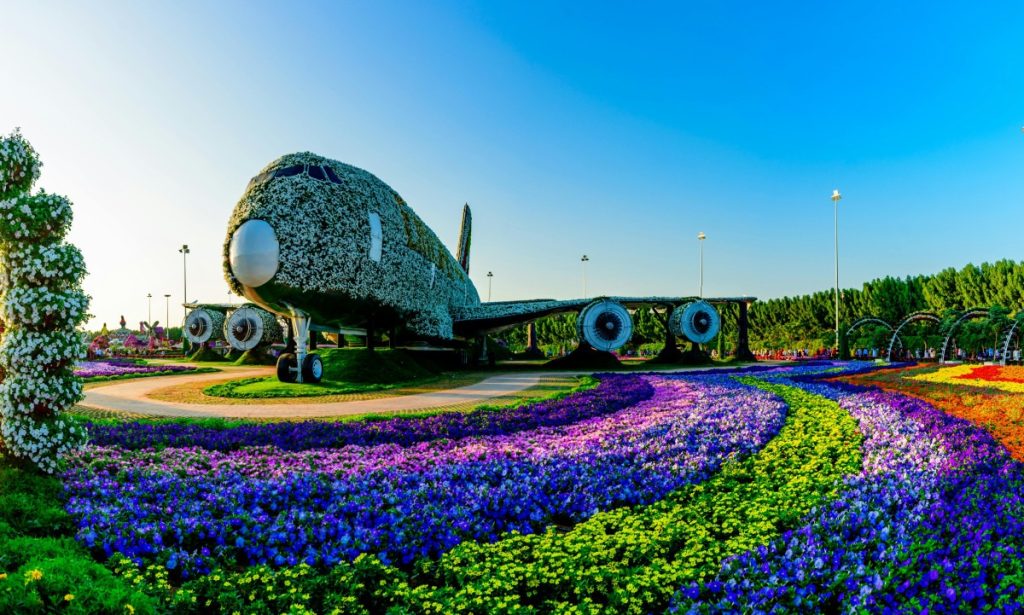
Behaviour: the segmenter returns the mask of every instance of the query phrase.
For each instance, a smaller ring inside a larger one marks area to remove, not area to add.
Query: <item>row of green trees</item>
[[[1024,262],[1002,260],[977,266],[969,264],[961,269],[947,268],[933,275],[908,276],[902,279],[888,276],[865,283],[861,289],[845,289],[841,291],[840,320],[847,327],[861,317],[872,315],[894,324],[915,311],[931,311],[943,317],[947,328],[955,318],[955,313],[975,307],[996,308],[991,317],[980,322],[965,323],[957,334],[962,344],[970,338],[984,338],[990,347],[996,335],[993,331],[1004,330],[1009,324],[1009,316],[1024,308]],[[830,347],[834,340],[834,291],[827,290],[812,294],[757,302],[751,308],[750,344],[752,348],[779,348]],[[931,346],[937,338],[941,342],[943,328],[926,324],[910,328],[907,332],[911,340]],[[878,329],[866,328],[876,333],[876,345],[889,339]],[[860,340],[850,340],[851,348]]]

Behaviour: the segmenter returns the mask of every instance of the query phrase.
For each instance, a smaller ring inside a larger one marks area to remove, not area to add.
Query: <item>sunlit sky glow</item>
[[[475,211],[471,277],[486,298],[488,269],[494,272],[494,300],[582,295],[581,254],[588,254],[588,294],[693,294],[698,290],[698,231],[705,231],[705,294],[771,297],[826,289],[833,281],[832,189],[840,188],[841,273],[844,287],[889,274],[902,276],[1003,258],[1024,259],[1024,3],[985,3],[972,10],[934,3],[562,3],[364,2],[286,3],[221,2],[65,3],[0,2],[0,134],[20,126],[45,161],[40,187],[70,196],[76,207],[71,240],[83,250],[91,273],[84,287],[93,298],[91,328],[147,318],[147,293],[153,293],[153,319],[164,320],[164,293],[171,293],[172,323],[182,318],[182,243],[189,244],[189,300],[226,302],[220,252],[228,216],[252,174],[280,154],[307,149],[367,169],[395,188],[453,250],[463,201]]]

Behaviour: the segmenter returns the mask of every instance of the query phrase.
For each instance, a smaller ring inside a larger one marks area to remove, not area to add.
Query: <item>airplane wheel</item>
[[[278,380],[282,382],[289,383],[295,382],[298,374],[294,370],[296,363],[296,355],[289,353],[283,353],[278,358],[276,366]]]
[[[322,359],[319,354],[307,354],[303,362],[302,369],[303,383],[315,383],[321,382],[324,370]]]

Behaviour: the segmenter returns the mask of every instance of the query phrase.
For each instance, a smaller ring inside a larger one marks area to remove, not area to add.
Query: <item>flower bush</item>
[[[1023,607],[1024,569],[1020,557],[1024,547],[1023,470],[989,434],[965,421],[951,417],[917,399],[831,384],[828,389],[857,420],[865,436],[863,472],[846,480],[841,496],[812,512],[807,525],[726,562],[715,579],[686,586],[676,597],[675,609],[690,612],[754,612],[835,611],[839,605],[847,612],[931,611],[940,612],[1019,612]]]
[[[14,609],[62,570],[45,562],[65,550],[96,555],[112,578],[93,568],[65,568],[109,586],[110,604],[175,613],[565,612],[569,613],[728,612],[1021,612],[1024,605],[1024,468],[986,428],[943,412],[923,396],[961,390],[1015,398],[1004,391],[912,380],[919,370],[894,369],[847,375],[864,368],[823,362],[803,366],[681,375],[604,375],[596,388],[524,407],[420,417],[395,417],[363,423],[225,424],[93,424],[101,438],[75,455],[64,477],[64,496],[30,515],[20,500],[0,499],[0,575],[0,607]],[[20,529],[36,519],[59,536],[24,547],[5,533],[4,519]],[[45,600],[99,603],[100,594],[65,580],[47,589]],[[913,382],[921,398],[844,381]]]
[[[851,382],[881,387],[886,390],[918,398],[950,415],[968,420],[992,434],[1018,461],[1024,461],[1024,394],[989,386],[990,381],[976,382],[954,377],[937,382],[917,377],[933,370],[929,369],[908,369],[867,373],[850,379]],[[1020,368],[1001,367],[997,373],[1001,377],[1020,375]],[[950,368],[942,368],[940,372]]]
[[[82,386],[68,365],[84,356],[84,347],[75,329],[87,316],[88,299],[79,286],[85,270],[79,251],[63,242],[72,220],[71,204],[66,198],[41,192],[31,194],[31,187],[39,175],[40,164],[33,149],[17,131],[0,140],[0,258],[4,266],[0,271],[0,314],[8,328],[0,345],[0,365],[7,375],[0,387],[0,435],[5,450],[13,456],[32,463],[48,473],[58,471],[60,459],[83,444],[87,435],[82,427],[63,416],[63,412],[81,398]]]
[[[781,424],[784,406],[763,393],[694,391],[688,386],[658,379],[652,399],[606,416],[591,418],[569,426],[546,427],[500,435],[437,440],[406,448],[388,445],[284,453],[277,448],[243,449],[226,454],[193,449],[125,454],[116,449],[90,449],[80,460],[87,470],[65,476],[70,495],[69,510],[83,521],[82,541],[109,554],[116,550],[139,560],[155,558],[188,575],[209,572],[209,564],[228,560],[249,563],[334,565],[365,552],[377,553],[383,560],[411,564],[416,558],[435,557],[466,539],[493,541],[507,531],[534,532],[551,523],[575,523],[603,509],[654,501],[676,487],[704,479],[730,455],[746,453],[768,440]],[[111,505],[132,501],[112,519]],[[307,531],[309,526],[332,528],[325,533]],[[111,499],[94,495],[99,488]]]
[[[75,375],[86,381],[97,381],[138,376],[163,375],[190,372],[197,372],[197,368],[193,366],[174,364],[146,364],[131,360],[115,359],[108,359],[76,363],[74,370]]]
[[[984,366],[959,365],[950,367],[942,367],[937,370],[929,371],[911,376],[915,380],[938,383],[980,387],[996,389],[1013,393],[1024,393],[1024,367],[1006,366]]]

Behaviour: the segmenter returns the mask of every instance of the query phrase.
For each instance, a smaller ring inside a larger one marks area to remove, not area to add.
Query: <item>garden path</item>
[[[281,404],[191,404],[159,400],[148,397],[149,393],[169,385],[223,380],[227,374],[220,372],[185,376],[179,375],[136,379],[86,390],[81,406],[122,413],[168,417],[213,418],[308,418],[395,412],[482,403],[488,400],[518,392],[537,385],[542,375],[537,373],[521,373],[497,375],[472,385],[448,390],[364,400],[335,402],[308,402]],[[273,368],[230,370],[231,378],[240,378],[273,375]]]

